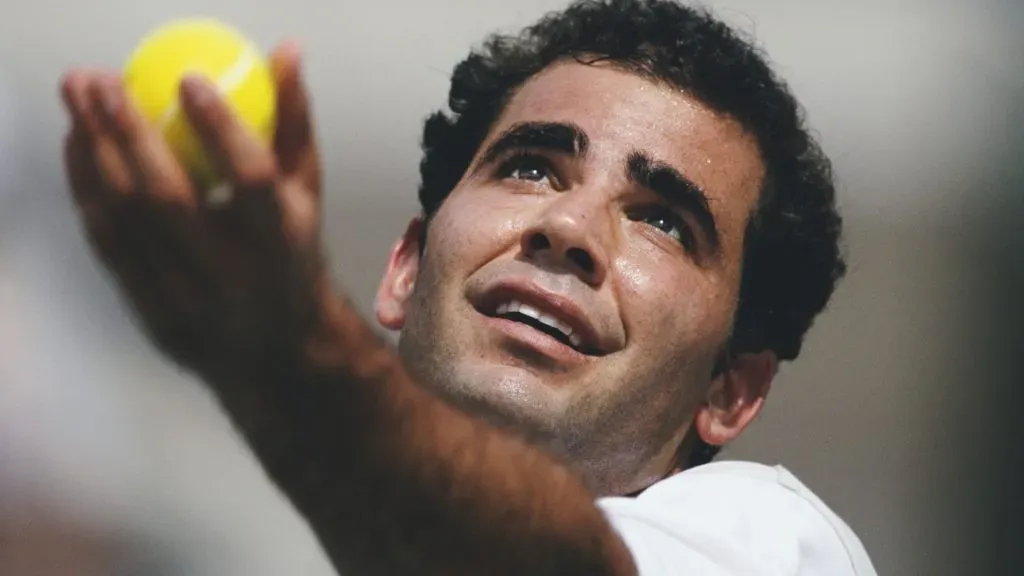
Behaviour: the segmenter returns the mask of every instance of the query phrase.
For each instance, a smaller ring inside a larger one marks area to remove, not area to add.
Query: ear
[[[726,370],[713,380],[704,403],[698,411],[695,420],[696,429],[703,441],[714,446],[724,446],[737,437],[759,414],[777,369],[778,362],[774,352],[743,353],[731,360]]]
[[[406,308],[409,300],[413,293],[419,270],[419,264],[421,256],[420,241],[423,228],[423,218],[417,217],[410,222],[405,232],[394,244],[389,254],[386,268],[377,292],[374,307],[378,322],[386,329],[396,331],[403,327],[406,319]]]

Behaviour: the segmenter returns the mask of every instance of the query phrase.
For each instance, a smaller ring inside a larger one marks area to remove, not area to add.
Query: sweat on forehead
[[[706,223],[713,239],[717,236],[710,213],[723,210],[737,211],[744,221],[753,208],[763,180],[764,168],[755,139],[731,118],[715,112],[683,92],[617,67],[582,64],[570,61],[551,66],[527,81],[509,100],[478,151],[477,163],[485,163],[512,149],[526,149],[570,156],[590,162],[614,164],[630,179],[674,200],[681,200]]]
[[[700,187],[669,164],[652,159],[649,154],[638,148],[629,154],[626,162],[628,178],[635,183],[650,190],[671,204],[685,209],[696,217],[714,249],[718,249],[719,237],[707,195]],[[587,156],[590,146],[590,138],[582,128],[570,122],[519,122],[500,133],[483,149],[480,162],[486,164],[494,162],[503,155],[516,150],[530,150],[564,154],[577,159]]]
[[[570,63],[591,69],[610,68],[647,81],[637,83],[634,100],[661,89],[689,97],[674,101],[676,108],[702,107],[711,116],[736,119],[730,125],[751,135],[762,155],[762,192],[747,234],[750,250],[744,256],[743,308],[736,326],[735,350],[774,350],[786,361],[798,356],[805,332],[828,301],[845,268],[839,245],[842,222],[835,205],[835,193],[829,161],[806,127],[802,110],[784,80],[774,73],[758,47],[706,11],[670,1],[621,1],[609,2],[575,2],[563,12],[551,13],[519,33],[493,35],[453,68],[447,110],[438,110],[424,122],[419,200],[428,217],[437,210],[477,159],[487,140],[516,120],[567,121],[553,113],[549,104],[563,92],[591,98],[573,102],[575,112],[585,112],[602,94],[586,81],[548,89],[531,100],[532,117],[511,118],[522,94],[555,68]],[[718,201],[698,174],[718,171],[735,174],[733,163],[706,154],[703,158],[688,158],[689,177],[708,191],[713,209]],[[593,114],[589,125],[578,122],[592,141],[601,142]],[[635,128],[636,132],[654,134],[671,114],[661,114],[654,126]],[[702,148],[691,144],[686,150],[693,156]],[[623,131],[622,123],[607,122]],[[746,146],[736,137],[733,144]]]

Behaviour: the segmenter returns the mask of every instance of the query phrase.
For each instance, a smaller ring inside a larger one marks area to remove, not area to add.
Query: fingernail
[[[117,117],[123,101],[122,93],[118,81],[111,79],[104,79],[100,82],[99,89],[100,103],[104,113],[110,117]]]
[[[302,53],[302,49],[300,44],[298,40],[294,39],[290,39],[284,42],[284,49],[294,57],[298,60],[300,58]]]
[[[185,97],[190,100],[197,106],[205,106],[213,99],[214,93],[204,77],[198,74],[192,73],[188,73],[182,79],[181,86]]]
[[[283,74],[291,72],[297,75],[302,64],[302,54],[298,41],[289,39],[278,44],[273,53],[272,63],[275,75],[280,80]]]

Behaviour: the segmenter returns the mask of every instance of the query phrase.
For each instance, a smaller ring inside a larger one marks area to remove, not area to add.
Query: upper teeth
[[[500,305],[497,309],[497,314],[504,314],[516,312],[533,318],[546,325],[554,328],[566,335],[574,347],[578,347],[582,344],[582,339],[578,334],[574,334],[573,330],[570,326],[551,316],[543,313],[534,307],[515,300]]]

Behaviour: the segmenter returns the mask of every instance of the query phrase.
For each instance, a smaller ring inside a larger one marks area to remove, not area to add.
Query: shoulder
[[[800,576],[824,575],[837,576],[874,576],[875,572],[861,542],[846,523],[784,467],[727,461],[708,464],[681,473],[655,484],[636,498],[607,498],[599,500],[598,504],[634,553],[643,576],[673,573],[685,567],[702,574],[772,574]]]

